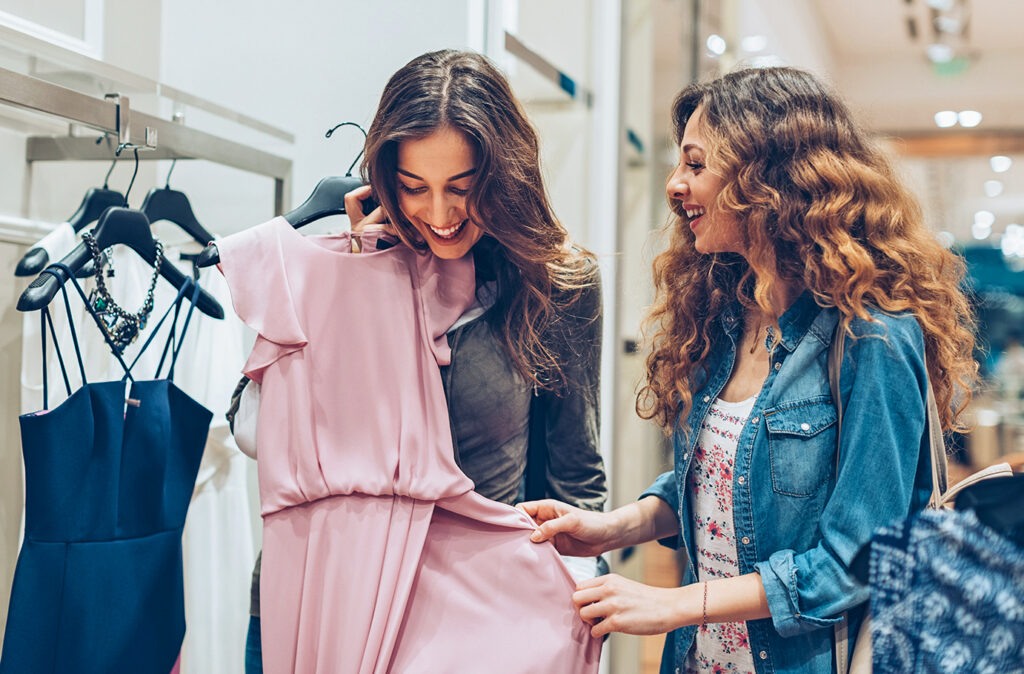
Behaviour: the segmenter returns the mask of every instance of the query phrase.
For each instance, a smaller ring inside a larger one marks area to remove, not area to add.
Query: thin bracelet
[[[706,626],[707,622],[707,609],[708,589],[708,585],[707,581],[704,582],[703,605],[703,611],[701,627]]]

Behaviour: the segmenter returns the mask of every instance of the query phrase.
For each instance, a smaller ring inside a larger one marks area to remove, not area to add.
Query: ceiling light
[[[712,34],[707,38],[706,43],[707,48],[714,54],[719,56],[725,53],[727,46],[726,40],[717,34]]]
[[[938,11],[949,11],[954,8],[955,0],[926,0],[926,3],[929,7]]]
[[[929,45],[926,49],[926,53],[929,59],[934,63],[947,63],[953,60],[955,56],[955,52],[953,48],[947,45],[937,43]]]
[[[975,212],[974,217],[974,222],[983,224],[990,227],[995,221],[995,216],[992,212],[985,210]]]
[[[1017,224],[1008,224],[1005,233],[1001,239],[1000,244],[1003,254],[1009,257],[1024,257],[1024,228]]]
[[[941,32],[949,34],[957,34],[961,33],[962,29],[961,21],[957,18],[949,16],[937,16],[934,21],[936,29]]]
[[[1003,183],[998,180],[989,180],[984,182],[984,191],[987,197],[998,197],[1003,191]]]
[[[958,117],[956,112],[949,110],[945,110],[939,112],[934,115],[934,119],[937,126],[941,128],[947,128],[956,125]]]
[[[998,173],[1002,173],[1008,171],[1012,165],[1012,161],[1011,157],[998,155],[990,158],[990,164],[993,171]]]
[[[767,45],[767,37],[763,35],[751,35],[742,38],[741,45],[742,50],[747,53],[756,53],[765,49]]]
[[[982,119],[982,115],[980,112],[971,110],[965,110],[958,113],[958,118],[960,125],[969,128],[978,126]]]
[[[975,221],[971,229],[973,237],[978,240],[988,239],[992,232],[991,225],[984,225]]]

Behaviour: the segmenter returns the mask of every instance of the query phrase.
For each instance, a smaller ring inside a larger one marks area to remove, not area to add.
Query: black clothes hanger
[[[123,206],[108,208],[100,218],[92,233],[99,248],[104,249],[117,244],[126,245],[132,249],[151,266],[156,263],[156,241],[152,236],[149,219],[143,212]],[[21,295],[17,304],[18,311],[34,311],[48,305],[66,280],[65,275],[45,274],[36,278]],[[76,274],[92,257],[87,244],[83,241],[60,261]],[[196,306],[204,313],[218,319],[224,318],[223,307],[206,291],[201,289]],[[164,257],[158,272],[177,289],[191,280]],[[134,149],[137,160],[138,149]],[[126,196],[132,187],[130,183]]]
[[[187,196],[183,192],[169,188],[169,181],[177,160],[173,160],[163,188],[156,187],[150,190],[146,196],[140,210],[145,213],[151,223],[166,220],[178,226],[200,244],[206,247],[215,237],[211,234],[198,222]]]
[[[319,181],[308,198],[298,207],[282,216],[296,229],[327,216],[345,214],[344,196],[349,192],[363,185],[361,178],[351,175],[352,170],[364,153],[362,149],[350,165],[344,176],[333,176],[324,178]],[[215,244],[209,244],[199,255],[196,261],[197,267],[209,267],[221,261]],[[362,131],[365,139],[366,133],[359,125],[353,122],[342,122],[326,132],[325,137],[329,138],[341,126],[354,126]],[[364,213],[370,212],[380,204],[370,196],[362,201]]]
[[[79,207],[67,222],[71,225],[75,233],[79,232],[90,224],[98,220],[106,209],[113,206],[119,206],[125,203],[125,196],[119,192],[108,188],[108,180],[117,161],[116,156],[107,172],[102,188],[90,188],[85,194]],[[49,262],[48,254],[45,249],[37,246],[29,250],[18,263],[15,270],[15,276],[20,277],[30,276],[41,272]],[[82,272],[93,270],[91,266]],[[90,273],[76,274],[82,276]]]

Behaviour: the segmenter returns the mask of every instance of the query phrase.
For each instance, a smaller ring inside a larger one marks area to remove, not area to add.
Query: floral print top
[[[698,582],[739,575],[733,514],[733,468],[739,435],[753,408],[755,396],[740,402],[728,402],[718,399],[712,404],[702,424],[688,478],[688,485],[694,519],[694,531]],[[745,622],[707,624],[698,629],[694,648],[687,659],[686,671],[717,674],[736,672],[753,673],[755,669]]]

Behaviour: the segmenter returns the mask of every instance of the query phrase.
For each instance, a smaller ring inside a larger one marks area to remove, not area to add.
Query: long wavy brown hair
[[[422,138],[447,125],[463,133],[474,148],[477,170],[467,196],[467,214],[485,235],[473,248],[478,270],[495,277],[498,299],[486,315],[490,326],[501,338],[517,370],[530,383],[540,388],[554,388],[564,381],[558,354],[547,335],[560,310],[572,304],[582,288],[595,281],[596,265],[587,263],[594,256],[570,244],[567,231],[554,217],[541,175],[538,137],[503,75],[486,57],[472,52],[444,50],[418,56],[395,73],[386,85],[368,135],[362,172],[405,244],[426,250],[415,227],[402,215],[397,194],[397,152],[401,141]]]
[[[761,309],[778,327],[778,312],[769,300],[778,283],[812,292],[818,305],[838,308],[845,329],[855,317],[870,321],[869,307],[888,313],[912,312],[923,331],[929,373],[944,430],[963,429],[958,417],[969,401],[978,368],[972,357],[974,322],[969,302],[961,288],[966,268],[961,259],[943,247],[926,227],[919,203],[896,175],[886,155],[857,127],[844,103],[811,74],[792,68],[742,69],[709,82],[689,85],[677,97],[672,108],[676,144],[699,105],[701,129],[707,143],[706,167],[723,178],[723,187],[712,208],[736,218],[747,254],[698,254],[685,212],[671,199],[670,245],[653,263],[657,298],[645,323],[645,331],[652,336],[652,350],[646,361],[647,379],[637,396],[637,411],[645,418],[653,418],[668,431],[691,411],[693,383],[721,332],[716,319],[726,306],[737,301],[749,309]]]

